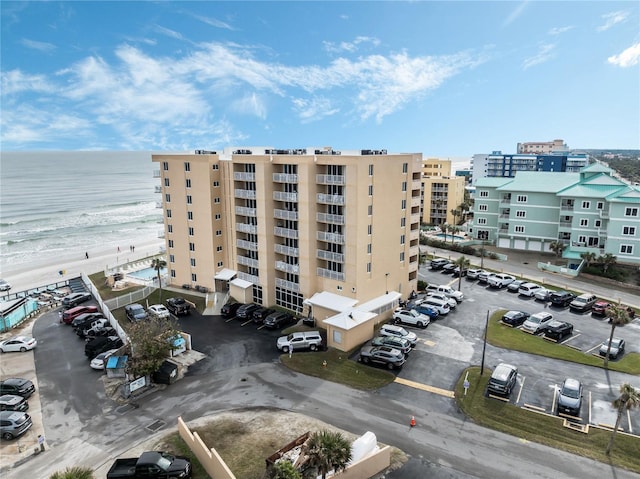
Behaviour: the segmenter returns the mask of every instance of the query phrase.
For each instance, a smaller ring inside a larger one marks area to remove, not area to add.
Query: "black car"
[[[453,276],[456,277],[465,277],[467,276],[467,272],[468,270],[466,268],[461,270],[462,269],[458,266],[456,266],[456,267],[453,271]]]
[[[92,294],[88,292],[80,292],[78,293],[73,293],[65,297],[62,302],[63,306],[67,308],[71,308],[89,300],[92,299]]]
[[[441,274],[452,274],[457,267],[458,266],[454,263],[446,263],[442,268]]]
[[[385,366],[389,369],[394,369],[401,368],[406,361],[405,354],[400,350],[386,346],[364,346],[361,350],[358,360],[365,364],[373,363]]]
[[[111,349],[117,349],[122,347],[123,343],[121,339],[117,336],[110,336],[106,337],[98,337],[86,343],[85,348],[85,354],[90,361],[99,354],[107,351]]]
[[[276,311],[275,309],[263,307],[260,307],[260,308],[252,312],[252,319],[254,323],[258,324],[262,324],[265,318]]]
[[[553,340],[560,341],[566,337],[570,336],[573,332],[573,325],[567,322],[552,320],[546,326],[542,328],[542,332],[544,333],[545,337]]]
[[[82,334],[79,334],[79,336],[87,341],[89,341],[98,337],[104,337],[113,336],[117,335],[116,330],[110,326],[98,328],[92,328],[88,330],[84,330]]]
[[[506,396],[506,397],[510,396],[512,391],[516,384],[518,373],[517,367],[504,363],[500,363],[493,372],[488,382],[487,389],[488,394],[493,395]]]
[[[236,313],[236,317],[242,320],[251,319],[253,312],[260,308],[260,305],[253,303],[244,304],[237,309]]]
[[[0,395],[4,395],[7,394],[20,396],[26,398],[30,397],[35,391],[35,387],[32,381],[26,379],[20,378],[10,378],[0,382]]]
[[[0,397],[0,411],[18,411],[23,412],[29,409],[29,405],[25,398],[21,396],[9,394],[5,394]]]
[[[281,328],[288,325],[292,323],[294,319],[292,315],[288,313],[284,312],[275,312],[268,316],[264,320],[264,324],[266,328],[272,329]]]
[[[104,318],[104,314],[97,312],[95,313],[85,313],[80,315],[73,319],[71,323],[72,327],[76,329],[80,328],[85,324],[89,323],[96,319]]]
[[[562,307],[566,307],[575,299],[576,295],[567,291],[560,290],[550,294],[549,299],[553,306]]]
[[[519,311],[509,311],[504,314],[501,321],[506,324],[516,327],[522,325],[530,316],[530,314],[525,312]]]
[[[227,303],[222,307],[221,311],[221,315],[225,318],[232,318],[236,316],[236,313],[239,308],[244,304],[242,303],[237,302],[235,303]]]
[[[184,298],[180,297],[173,297],[167,299],[165,303],[167,308],[172,314],[176,316],[185,315],[189,315],[191,312],[191,303],[187,302]]]

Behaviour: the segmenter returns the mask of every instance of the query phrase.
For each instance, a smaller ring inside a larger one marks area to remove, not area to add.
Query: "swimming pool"
[[[439,233],[439,234],[434,235],[434,236],[444,240],[449,241],[452,239],[452,235],[450,234]],[[465,239],[464,237],[456,235],[453,235],[453,239],[455,241],[460,241]]]
[[[157,271],[153,268],[149,267],[137,271],[131,272],[126,272],[127,276],[130,276],[138,279],[145,280],[152,280],[157,278]],[[165,276],[167,273],[167,268],[163,268],[159,271],[161,276]]]

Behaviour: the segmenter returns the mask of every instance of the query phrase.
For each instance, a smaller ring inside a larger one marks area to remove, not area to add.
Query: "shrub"
[[[94,479],[93,471],[91,469],[84,467],[69,467],[62,471],[58,471],[52,474],[49,479]]]
[[[427,282],[423,280],[418,280],[417,285],[418,291],[423,291],[425,290],[427,286]]]

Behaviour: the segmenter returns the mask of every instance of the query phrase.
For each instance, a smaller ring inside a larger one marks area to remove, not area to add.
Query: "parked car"
[[[433,259],[430,263],[430,268],[433,270],[441,270],[444,266],[445,265],[449,263],[449,260],[442,258],[435,258],[437,259]]]
[[[468,269],[467,274],[467,279],[472,280],[476,280],[481,273],[485,273],[486,271],[482,269]]]
[[[399,323],[417,326],[422,328],[426,328],[430,322],[430,318],[426,315],[420,314],[416,310],[410,309],[401,309],[395,311],[392,316],[393,321],[397,324]]]
[[[78,316],[71,321],[71,326],[75,329],[82,327],[85,323],[93,321],[97,319],[104,318],[104,314],[97,312],[91,313],[84,313]]]
[[[493,372],[488,382],[487,391],[490,394],[509,397],[516,384],[518,372],[517,367],[504,363],[500,363]]]
[[[192,465],[188,458],[180,456],[175,456],[165,452],[155,451],[143,452],[141,456],[137,458],[126,458],[116,459],[106,474],[107,479],[125,479],[148,478],[166,479],[177,478],[188,479],[192,477]]]
[[[557,402],[557,410],[558,414],[565,414],[573,416],[578,416],[580,415],[583,392],[582,383],[576,379],[570,378],[566,378],[563,383],[563,384],[558,393]]]
[[[37,346],[37,342],[34,338],[26,336],[17,336],[0,342],[0,353],[13,352],[25,352],[33,349]]]
[[[385,366],[389,369],[397,369],[402,367],[406,360],[405,355],[400,350],[384,346],[362,346],[358,360],[365,364],[373,363]]]
[[[147,310],[149,315],[157,319],[165,319],[170,317],[170,312],[168,308],[161,304],[155,304],[150,306]]]
[[[84,314],[93,313],[99,312],[97,306],[87,306],[81,305],[83,306],[76,306],[63,312],[62,315],[62,322],[66,324],[73,324],[73,320]]]
[[[488,282],[488,286],[495,288],[502,288],[507,286],[515,280],[514,276],[508,274],[504,274],[498,273],[500,274],[495,274],[489,277]]]
[[[79,292],[77,293],[72,293],[63,298],[62,305],[68,308],[71,308],[89,300],[93,298],[90,292]]]
[[[294,319],[292,315],[288,313],[280,311],[276,311],[265,318],[263,323],[266,328],[271,329],[275,329],[282,328],[292,323]]]
[[[113,327],[109,326],[104,326],[102,327],[95,327],[85,331],[84,336],[85,341],[89,341],[98,337],[114,336],[118,334]]]
[[[534,297],[535,293],[542,287],[535,283],[528,282],[521,284],[518,290],[519,295],[521,296],[530,297]]]
[[[575,299],[576,295],[567,291],[562,290],[556,291],[551,293],[549,299],[552,304],[557,307],[566,307]]]
[[[20,396],[26,398],[30,397],[35,391],[35,387],[32,381],[26,379],[20,378],[9,378],[5,380],[0,382],[0,395],[8,394]]]
[[[458,303],[455,299],[448,297],[446,294],[438,292],[428,292],[427,297],[422,300],[422,303],[425,303],[429,299],[433,299],[438,300],[448,305],[450,309],[455,309]]]
[[[173,297],[166,300],[166,306],[170,313],[176,316],[189,315],[191,311],[192,304],[183,298],[181,297]]]
[[[401,337],[407,339],[414,347],[417,343],[417,336],[415,333],[407,331],[403,327],[396,325],[386,324],[381,327],[379,334],[382,336],[390,336]]]
[[[252,318],[253,322],[257,324],[261,324],[263,323],[265,318],[271,314],[272,314],[277,311],[276,310],[271,308],[261,307],[253,312],[252,314]]]
[[[427,296],[422,302],[421,304],[432,308],[436,310],[439,314],[439,316],[445,316],[450,312],[451,308],[450,303],[456,301],[448,298],[443,299],[439,297],[431,296]]]
[[[456,268],[457,266],[455,263],[449,262],[442,267],[442,269],[441,273],[444,274],[452,274]]]
[[[21,411],[23,412],[29,409],[29,404],[25,398],[21,396],[9,394],[5,394],[0,397],[0,411]]]
[[[521,285],[525,283],[525,281],[523,280],[514,280],[514,281],[507,285],[507,291],[516,293],[518,292]]]
[[[110,336],[106,337],[98,337],[86,343],[85,348],[85,354],[89,360],[90,359],[94,358],[101,353],[107,351],[111,349],[116,349],[120,348],[123,344],[122,340],[117,336]]]
[[[148,319],[148,314],[145,310],[143,306],[137,303],[133,303],[125,306],[124,308],[127,317],[130,321],[135,322],[144,320]]]
[[[109,357],[116,353],[119,349],[111,349],[101,353],[91,360],[90,365],[91,368],[97,370],[104,370],[106,364]]]
[[[556,320],[552,320],[545,325],[542,331],[547,338],[555,340],[560,341],[566,337],[570,336],[573,332],[573,325],[570,323]]]
[[[597,301],[593,304],[592,308],[591,313],[594,316],[604,316],[606,315],[606,311],[610,306],[611,308],[611,303],[601,300],[602,301]]]
[[[477,277],[479,283],[488,283],[490,279],[491,278],[496,274],[491,272],[486,271],[482,271],[484,272],[479,273]]]
[[[549,313],[544,312],[540,312],[532,315],[522,324],[522,330],[533,334],[537,334],[541,332],[546,325],[553,320],[553,316]]]
[[[439,316],[439,312],[434,308],[428,305],[423,302],[413,305],[411,309],[413,309],[419,313],[428,316],[431,320],[436,320]]]
[[[609,358],[616,359],[624,353],[625,347],[625,340],[618,338],[614,338],[611,342],[611,347],[609,351]],[[609,341],[608,339],[602,343],[599,349],[599,356],[605,357],[609,348]]]
[[[109,321],[105,318],[99,318],[91,321],[83,323],[81,327],[75,329],[76,333],[80,338],[86,338],[88,331],[95,331],[103,328],[109,325]]]
[[[579,296],[574,299],[569,305],[570,311],[581,312],[585,312],[590,311],[593,306],[597,300],[596,296],[592,294],[587,293]]]
[[[5,280],[4,279],[0,279],[0,291],[4,292],[9,291],[12,287],[12,285]]]
[[[244,303],[235,302],[233,303],[226,303],[221,309],[221,315],[225,318],[232,318],[236,316],[236,313],[238,309]]]
[[[549,301],[552,291],[542,287],[535,292],[534,297],[535,300],[545,302],[545,303]]]
[[[307,331],[305,332],[295,332],[288,335],[279,337],[276,344],[278,349],[285,353],[292,351],[307,349],[314,351],[322,347],[322,337],[319,331]]]
[[[526,312],[512,310],[504,314],[502,318],[502,322],[515,327],[522,325],[530,316],[530,314]]]
[[[236,313],[236,317],[242,320],[251,319],[253,312],[259,309],[260,305],[253,303],[244,304],[237,309]]]
[[[464,296],[462,292],[454,289],[447,285],[442,285],[428,284],[426,290],[427,295],[434,293],[439,293],[444,295],[449,298],[453,298],[457,303],[463,302]]]
[[[453,271],[453,276],[456,277],[466,277],[468,272],[468,271],[466,268],[461,270],[461,269],[458,265]]]
[[[32,425],[32,420],[29,414],[19,411],[0,411],[0,436],[4,440],[11,440],[20,436],[26,432]]]
[[[391,336],[378,336],[373,338],[371,342],[371,346],[384,346],[402,351],[405,355],[405,356],[409,354],[412,348],[410,341],[406,339],[401,337]]]

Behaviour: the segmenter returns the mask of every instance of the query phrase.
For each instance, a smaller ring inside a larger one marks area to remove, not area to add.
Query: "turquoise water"
[[[149,268],[142,269],[134,272],[130,272],[126,273],[127,275],[138,279],[145,280],[152,280],[157,278],[157,273],[154,268],[148,267]],[[159,275],[164,276],[168,273],[166,268],[162,268]]]
[[[448,234],[441,233],[434,235],[435,236],[442,239],[449,241],[452,239],[452,235]],[[454,242],[455,241],[459,241],[464,240],[464,237],[456,235],[453,235]]]

